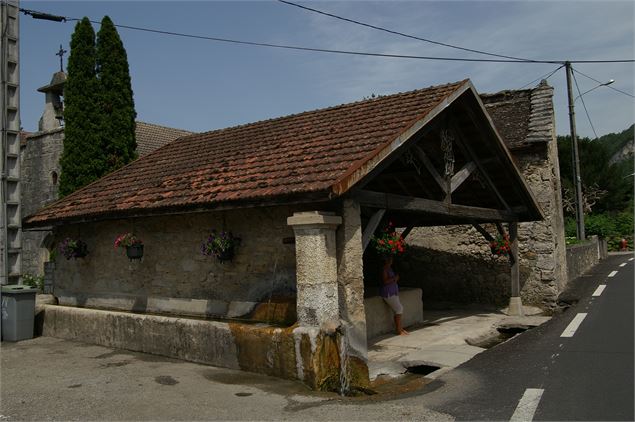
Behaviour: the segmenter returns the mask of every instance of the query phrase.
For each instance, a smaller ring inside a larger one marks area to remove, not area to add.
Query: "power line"
[[[600,84],[604,84],[604,82],[602,82],[592,77],[581,72],[576,69],[572,68],[573,71],[583,76]],[[621,93],[630,97],[635,98],[635,96],[634,95],[624,91],[620,90],[609,85],[604,85],[608,88]]]
[[[397,35],[433,44],[439,45],[464,51],[502,58],[512,59],[519,62],[540,63],[564,63],[564,60],[536,60],[504,55],[473,49],[458,46],[415,36],[396,31],[337,15],[285,0],[278,0],[278,2],[337,19],[362,26]],[[633,62],[634,60],[567,60],[571,63],[604,63]]]
[[[433,44],[465,51],[496,57],[503,58],[512,59],[516,61],[533,62],[534,60],[492,53],[474,49],[466,48],[450,44],[419,37],[392,30],[352,19],[333,14],[285,0],[277,0],[281,3],[292,6],[323,15],[351,23],[388,33]]]
[[[522,89],[538,81],[543,80],[547,80],[554,74],[559,70],[565,66],[566,65],[561,65],[551,72],[539,77],[524,85],[520,88],[518,89]]]
[[[564,61],[544,60],[539,60],[523,61],[507,59],[481,59],[429,56],[409,55],[367,52],[361,51],[343,50],[307,47],[290,45],[258,42],[189,34],[177,32],[119,24],[113,26],[120,28],[145,32],[196,39],[236,44],[292,50],[317,52],[348,55],[374,57],[425,60],[468,62],[501,63],[510,63],[535,64],[539,63],[564,64]],[[24,9],[19,10],[25,14],[30,15],[37,19],[41,19],[59,21],[79,21],[79,18],[53,15],[46,13]],[[588,61],[570,61],[573,63],[597,63],[620,62],[635,62],[635,60],[630,60]],[[92,24],[101,24],[97,21],[89,20]]]
[[[573,79],[580,99],[581,99],[582,104],[585,111],[586,115],[596,139],[598,138],[596,131],[592,122],[585,103],[575,75],[576,74],[572,72]]]

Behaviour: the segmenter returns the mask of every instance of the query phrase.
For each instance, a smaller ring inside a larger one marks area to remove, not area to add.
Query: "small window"
[[[54,171],[51,173],[51,177],[53,185],[57,185],[58,179],[58,175],[56,171]]]

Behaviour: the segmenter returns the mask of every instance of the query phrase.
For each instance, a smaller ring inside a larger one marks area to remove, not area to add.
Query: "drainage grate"
[[[407,368],[407,372],[410,373],[421,375],[427,375],[431,373],[440,369],[441,368],[437,366],[427,365],[415,365],[417,366],[412,366]]]

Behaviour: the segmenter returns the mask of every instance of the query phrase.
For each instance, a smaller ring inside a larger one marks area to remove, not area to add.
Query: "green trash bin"
[[[37,289],[31,287],[26,285],[4,285],[1,289],[1,305],[2,339],[5,341],[18,341],[33,338],[34,326],[35,300]]]

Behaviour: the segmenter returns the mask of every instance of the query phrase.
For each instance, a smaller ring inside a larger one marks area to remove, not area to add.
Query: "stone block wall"
[[[28,137],[21,149],[21,172],[22,184],[21,195],[22,213],[25,217],[58,199],[58,181],[61,171],[59,163],[62,154],[64,131],[62,127],[54,130],[37,133]],[[35,231],[24,230],[22,237],[22,274],[41,275],[45,274],[43,264],[49,259],[48,242],[47,236],[51,233],[39,229]]]
[[[568,246],[566,254],[568,273],[568,281],[571,281],[583,275],[587,271],[598,263],[602,255],[601,243],[596,236],[592,236],[584,243],[577,244]]]
[[[59,253],[56,260],[54,293],[62,304],[114,309],[214,316],[239,316],[249,313],[257,302],[266,301],[274,294],[291,295],[295,294],[295,245],[282,243],[284,238],[293,237],[293,231],[286,223],[286,219],[293,211],[285,207],[279,207],[116,220],[63,226],[56,229],[55,238],[58,242],[66,237],[80,238],[88,244],[89,255],[84,258],[67,260]],[[212,229],[231,231],[243,240],[232,262],[220,263],[213,257],[202,256],[199,246]],[[141,261],[129,261],[123,248],[115,250],[113,244],[116,237],[123,232],[133,232],[144,241],[144,255]]]

